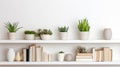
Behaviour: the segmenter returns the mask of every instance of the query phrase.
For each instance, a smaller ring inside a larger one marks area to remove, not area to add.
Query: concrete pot
[[[68,32],[59,32],[60,41],[61,40],[68,40]]]
[[[79,32],[80,40],[88,40],[89,38],[89,32]]]

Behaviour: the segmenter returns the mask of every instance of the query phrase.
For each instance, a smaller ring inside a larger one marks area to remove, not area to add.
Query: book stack
[[[93,61],[93,53],[77,53],[76,60],[77,61],[83,62],[86,61],[88,62]]]
[[[111,62],[112,60],[112,49],[111,49],[108,47],[104,47],[100,49],[96,49],[94,48],[92,49],[92,53],[77,53],[76,57],[76,61],[82,61],[80,62],[84,61],[88,62],[92,61],[99,62]]]
[[[96,49],[93,49],[93,53],[94,61],[99,62],[111,62],[112,60],[112,49],[111,49],[108,47],[103,47],[105,48],[98,49],[94,50]]]
[[[39,62],[46,61],[44,62],[51,61],[52,57],[51,55],[45,52],[43,52],[43,47],[41,46],[36,46],[36,44],[33,44],[32,46],[31,44],[29,48],[24,48],[22,49],[23,57],[23,61],[26,62]]]

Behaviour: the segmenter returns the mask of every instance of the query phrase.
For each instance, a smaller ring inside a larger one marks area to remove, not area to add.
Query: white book
[[[41,61],[41,56],[40,51],[40,47],[37,47],[36,50],[36,61],[39,62]]]
[[[35,62],[35,46],[32,46],[32,61]]]
[[[33,56],[32,54],[34,53],[32,53],[33,49],[31,45],[30,47],[29,52],[29,61],[32,62]]]
[[[76,59],[76,61],[81,62],[92,62],[94,60],[92,59]]]
[[[93,61],[96,61],[96,55],[95,48],[92,49],[93,55]]]

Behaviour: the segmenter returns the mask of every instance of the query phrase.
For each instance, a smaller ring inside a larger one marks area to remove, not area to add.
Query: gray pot
[[[106,40],[110,40],[112,37],[112,32],[111,28],[105,28],[103,32],[104,39]]]

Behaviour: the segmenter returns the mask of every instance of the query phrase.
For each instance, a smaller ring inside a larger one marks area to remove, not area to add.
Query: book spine
[[[29,49],[26,49],[26,61],[29,61]]]
[[[33,58],[32,57],[32,46],[30,46],[29,53],[29,60],[31,63]]]
[[[96,61],[96,57],[95,48],[92,49],[92,55],[93,53],[92,57],[93,55],[93,61]]]
[[[26,62],[26,49],[24,47],[22,51],[23,53],[23,61]]]
[[[40,62],[40,56],[41,58],[40,53],[40,47],[37,47],[36,50],[36,61],[39,62]]]

